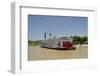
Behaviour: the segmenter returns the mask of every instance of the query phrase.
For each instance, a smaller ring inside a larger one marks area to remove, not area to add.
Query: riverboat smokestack
[[[46,39],[46,33],[44,33],[44,39]]]
[[[50,33],[49,35],[51,39],[52,34]]]

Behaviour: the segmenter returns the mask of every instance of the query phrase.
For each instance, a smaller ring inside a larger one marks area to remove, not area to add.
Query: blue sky
[[[87,36],[88,34],[88,19],[87,17],[83,17],[67,16],[55,16],[39,15],[28,15],[28,39],[31,40],[40,40],[44,39],[44,34],[46,31],[48,37],[50,32],[51,34],[52,32],[52,36],[62,37],[65,36],[72,36],[76,35],[81,36]]]

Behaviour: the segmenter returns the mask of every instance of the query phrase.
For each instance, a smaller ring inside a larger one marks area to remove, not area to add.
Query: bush
[[[41,41],[30,41],[29,39],[28,44],[28,45],[35,46],[42,44],[41,43]]]

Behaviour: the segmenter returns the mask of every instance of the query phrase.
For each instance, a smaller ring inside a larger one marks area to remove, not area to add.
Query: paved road
[[[28,51],[28,58],[30,61],[33,60],[48,60],[61,59],[70,59],[83,58],[87,58],[88,57],[88,53],[87,46],[83,47],[85,46],[82,46],[75,49],[77,50],[56,50],[52,49],[42,48],[39,46],[29,46]]]

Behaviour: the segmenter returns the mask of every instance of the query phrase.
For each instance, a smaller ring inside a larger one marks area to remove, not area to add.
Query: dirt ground
[[[88,47],[86,46],[81,46],[76,48],[76,50],[56,50],[52,49],[42,48],[39,46],[29,46],[28,49],[28,59],[29,61],[36,60],[49,60],[62,59],[73,59],[86,58],[88,57]]]

